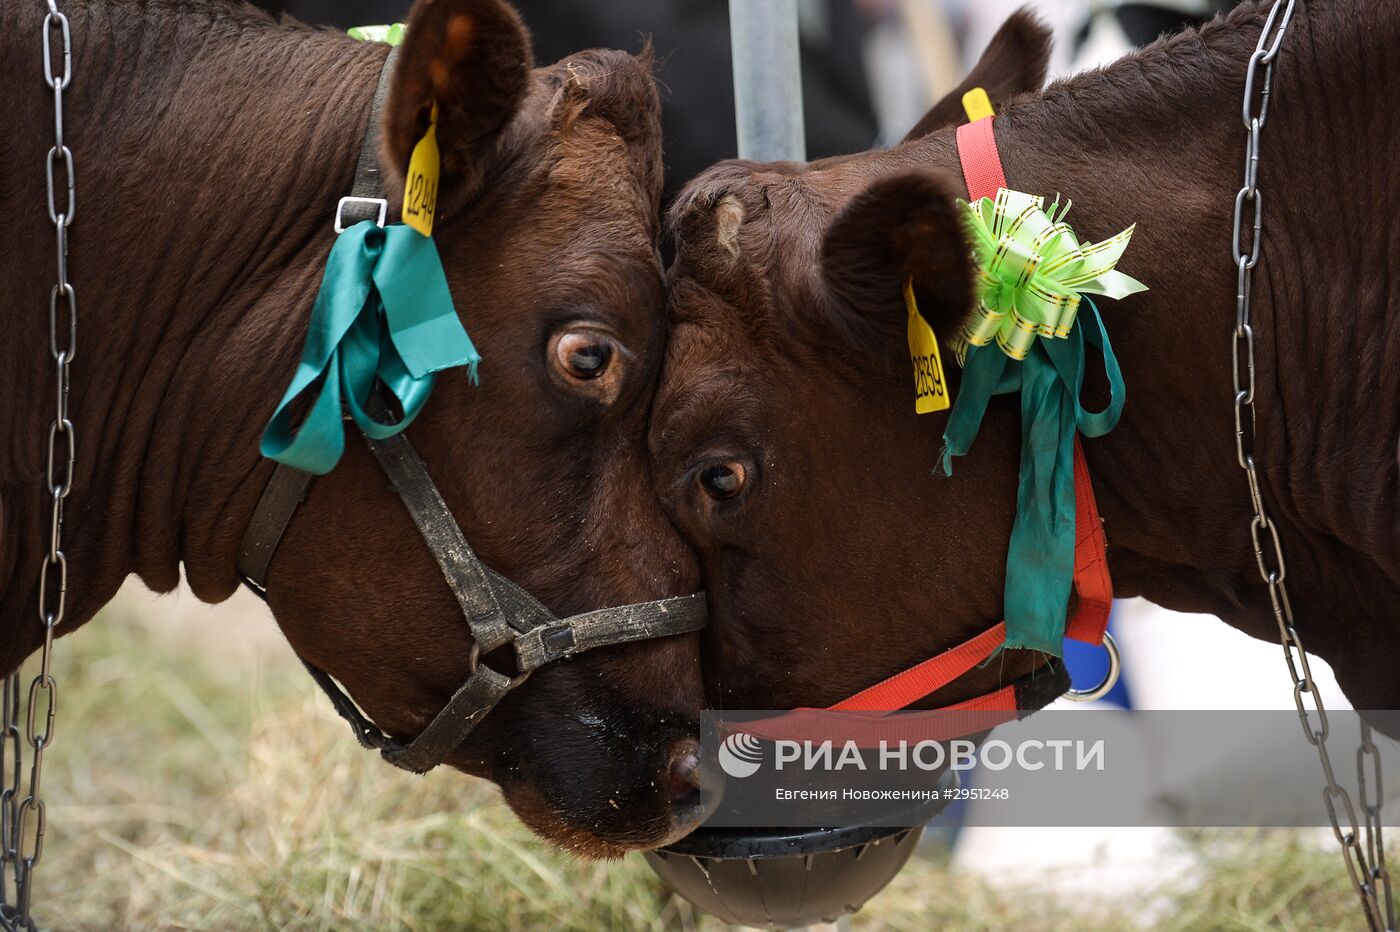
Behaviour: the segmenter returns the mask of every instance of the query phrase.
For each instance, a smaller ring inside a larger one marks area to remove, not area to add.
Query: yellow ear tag
[[[971,89],[963,95],[962,102],[969,122],[975,122],[984,118],[994,116],[993,106],[985,89],[979,86]]]
[[[951,404],[935,334],[918,311],[911,280],[904,285],[904,294],[908,315],[907,332],[915,379],[916,399],[916,413],[925,414],[947,409]]]
[[[413,150],[406,179],[402,216],[404,222],[426,237],[431,237],[433,227],[440,172],[440,156],[436,138],[438,107],[434,104],[428,129]]]

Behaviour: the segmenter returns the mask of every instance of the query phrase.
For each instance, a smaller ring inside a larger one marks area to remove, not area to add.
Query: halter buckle
[[[377,212],[376,225],[382,229],[386,224],[388,213],[388,200],[383,198],[352,196],[345,196],[340,199],[337,205],[334,223],[334,229],[337,234],[343,233],[346,228],[344,221],[344,213],[347,206],[367,205],[374,207]]]

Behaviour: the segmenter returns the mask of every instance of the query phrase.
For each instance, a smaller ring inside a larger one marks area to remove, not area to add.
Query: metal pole
[[[730,19],[739,157],[756,161],[805,160],[805,145],[799,46],[797,0],[730,0]]]

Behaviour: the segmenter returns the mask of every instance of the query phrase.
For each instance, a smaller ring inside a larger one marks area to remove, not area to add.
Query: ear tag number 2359
[[[923,414],[949,409],[951,402],[935,334],[919,312],[911,281],[905,283],[904,294],[908,315],[908,342],[914,371],[916,396],[916,413]]]
[[[440,171],[440,157],[436,136],[438,109],[434,103],[428,129],[414,148],[406,177],[402,216],[404,222],[426,237],[431,237],[434,221]]]

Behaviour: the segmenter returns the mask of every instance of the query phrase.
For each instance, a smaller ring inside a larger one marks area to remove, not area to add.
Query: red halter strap
[[[1106,540],[1079,438],[1075,437],[1073,460],[1076,507],[1076,540],[1073,582],[1079,603],[1067,626],[1066,637],[1095,645],[1103,642],[1112,601],[1112,587],[1106,556]],[[936,656],[864,690],[829,708],[838,711],[891,711],[905,708],[946,686],[995,654],[1005,641],[1005,621]],[[1008,187],[994,136],[992,116],[957,128],[957,147],[970,198],[995,197],[999,188]],[[1006,687],[945,707],[939,711],[1017,711],[1015,686]]]
[[[977,121],[960,125],[957,130],[956,139],[962,170],[971,200],[976,201],[984,197],[996,198],[998,189],[1008,187],[995,138],[993,126],[994,117],[985,117]]]

